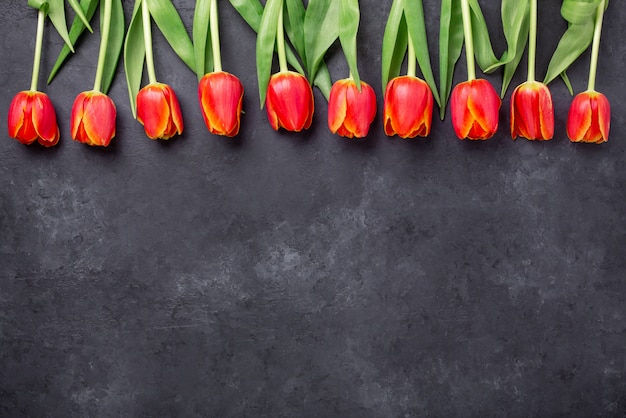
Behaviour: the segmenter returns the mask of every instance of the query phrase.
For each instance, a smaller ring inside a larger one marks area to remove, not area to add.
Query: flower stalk
[[[219,18],[218,13],[217,0],[211,0],[210,9],[210,23],[211,39],[213,56],[214,66],[213,72],[222,72],[222,67],[221,54],[219,32]]]
[[[536,75],[535,76],[536,66],[536,54],[537,32],[537,0],[531,0],[530,9],[530,18],[529,41],[528,68],[528,77],[527,81],[531,82],[535,81]]]
[[[409,33],[408,38],[408,44],[407,67],[407,75],[413,77],[417,76],[416,75],[416,56],[413,42],[411,37]]]
[[[465,44],[466,60],[467,64],[468,82],[476,79],[474,48],[472,29],[470,9],[469,2],[468,0],[461,0],[462,13],[464,33]]]
[[[147,0],[142,0],[142,21],[144,38],[145,50],[146,64],[148,75],[149,83],[152,84],[156,83],[157,81],[155,70],[152,42],[151,21],[150,12],[148,7]]]
[[[605,0],[601,0],[598,6],[596,14],[596,18],[594,34],[592,47],[590,69],[588,85],[588,91],[595,91],[595,87],[598,64],[600,43],[602,28],[605,5]]]
[[[111,22],[112,8],[112,0],[104,0],[104,17],[102,27],[101,40],[99,52],[97,68],[93,90],[100,93],[102,89],[102,81],[104,70],[108,46]]]
[[[283,73],[289,71],[287,63],[285,48],[284,22],[284,10],[282,7],[278,15],[277,34],[277,47],[279,63],[280,72]]]
[[[32,77],[31,82],[30,91],[36,92],[38,88],[38,82],[40,69],[42,49],[43,41],[44,29],[45,17],[45,13],[43,9],[39,9],[38,14],[38,19],[35,50],[34,55]]]

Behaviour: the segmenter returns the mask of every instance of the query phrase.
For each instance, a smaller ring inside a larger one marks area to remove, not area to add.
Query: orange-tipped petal
[[[328,118],[328,122],[329,128],[332,132],[348,138],[362,138],[368,135],[369,128],[375,117],[376,111],[376,96],[374,90],[366,83],[361,80],[361,89],[360,93],[353,79],[344,79],[338,81],[333,85],[329,99]]]
[[[95,91],[86,91],[79,94],[75,100],[72,110],[70,127],[72,136],[74,140],[94,146],[108,146],[111,140],[115,136],[116,110],[115,105],[111,99],[103,93]]]
[[[310,127],[314,110],[313,92],[306,78],[301,74],[294,72],[282,72],[273,75],[270,79],[267,90],[266,99],[266,108],[268,119],[272,127],[277,130],[281,127],[289,131],[297,132]]]
[[[389,82],[386,91],[384,103],[384,128],[386,135],[391,136],[396,134],[402,138],[413,138],[417,136],[429,136],[432,118],[433,99],[431,90],[427,83],[417,77],[407,76],[401,76],[393,79]]]
[[[141,89],[137,96],[137,118],[139,122],[143,124],[147,136],[152,139],[168,139],[177,134],[181,134],[183,130],[182,114],[180,108],[175,92],[170,86],[162,83],[154,83],[148,85]]]
[[[33,124],[37,133],[38,141],[44,145],[50,146],[56,144],[58,141],[60,136],[56,118],[56,114],[52,103],[48,96],[43,93],[36,93],[33,98],[32,115]]]
[[[455,132],[460,139],[481,140],[488,139],[494,135],[498,127],[499,110],[501,103],[500,99],[492,85],[486,80],[482,79],[477,79],[461,83],[454,87],[451,98],[451,105],[452,121]]]
[[[8,120],[8,132],[10,136],[25,144],[30,144],[36,141],[45,146],[49,146],[56,145],[60,137],[59,129],[57,124],[56,115],[53,104],[49,98],[45,93],[34,91],[22,91],[15,96],[12,101],[9,109]]]
[[[601,138],[597,142],[599,143],[608,141],[609,134],[610,130],[610,121],[611,117],[610,104],[606,96],[601,93],[596,92],[597,108],[597,116],[599,128],[601,134]]]
[[[549,90],[545,84],[536,81],[523,83],[516,88],[511,98],[511,134],[514,140],[518,135],[531,140],[548,140],[553,137],[554,127],[554,115],[551,95]]]
[[[232,137],[238,134],[240,127],[240,120],[242,109],[244,90],[243,86],[238,78],[231,74],[224,72],[217,72],[206,74],[201,80],[199,84],[199,99],[204,120],[209,131],[214,134]]]

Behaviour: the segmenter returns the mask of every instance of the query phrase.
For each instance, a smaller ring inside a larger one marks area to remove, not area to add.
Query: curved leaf
[[[261,108],[264,108],[267,87],[270,80],[272,63],[276,41],[278,22],[280,14],[283,10],[283,0],[268,0],[264,9],[257,37],[256,48],[256,54],[257,74]]]
[[[142,78],[145,59],[145,52],[144,34],[142,20],[142,0],[136,0],[130,23],[128,29],[124,45],[124,65],[126,78],[131,110],[134,118],[136,118],[136,98],[140,89]]]
[[[560,40],[549,64],[544,83],[548,84],[561,74],[567,86],[569,80],[564,76],[565,72],[574,61],[588,48],[592,41],[595,25],[595,17],[597,8],[601,0],[565,0],[562,5],[561,10],[561,14],[569,23],[568,28]]]
[[[78,2],[77,0],[68,0],[77,17],[81,20],[89,32],[93,33],[93,29],[91,27],[88,19],[85,15],[81,6]]]
[[[48,0],[48,9],[47,13],[49,17],[57,31],[64,41],[66,45],[68,45],[72,53],[74,50],[72,43],[69,37],[65,15],[65,9],[63,0]]]
[[[327,101],[330,95],[330,91],[332,87],[332,82],[331,78],[330,73],[326,64],[322,61],[317,72],[316,76],[314,80],[314,85],[318,87],[323,94]]]
[[[399,75],[401,66],[407,49],[407,35],[406,22],[404,18],[404,0],[394,0],[391,7],[383,35],[382,50],[382,91],[385,92],[389,80]]]
[[[361,85],[357,62],[357,36],[360,19],[360,13],[358,0],[341,0],[341,7],[339,15],[339,37],[343,51],[345,56],[352,76],[360,92]]]
[[[500,64],[498,59],[494,54],[490,39],[488,28],[484,16],[477,0],[469,0],[471,12],[471,21],[473,33],[474,48],[476,60],[481,69],[486,73],[488,68],[492,70]]]
[[[110,30],[102,81],[102,93],[107,94],[110,88],[117,69],[117,66],[124,42],[124,32],[125,24],[122,0],[112,0],[111,21],[111,26]],[[101,7],[101,22],[103,22],[103,15],[105,7]]]
[[[60,52],[48,78],[47,83],[51,83],[51,82],[68,58],[71,51],[67,44],[64,45]],[[84,31],[86,27],[81,19],[77,17],[75,17],[72,23],[69,33],[70,40],[73,46]],[[99,4],[99,0],[81,0],[80,5],[87,20],[91,21]]]
[[[594,25],[593,20],[589,20],[587,23],[570,25],[559,42],[549,64],[544,83],[548,84],[561,74],[566,71],[573,62],[588,48],[592,41],[594,29]]]
[[[305,17],[305,9],[301,0],[285,0],[286,6],[286,12],[284,22],[285,26],[285,30],[290,41],[303,62],[304,66],[307,67],[305,51],[304,23]]]
[[[317,72],[323,62],[323,59],[328,50],[338,38],[338,20],[340,3],[336,0],[309,0],[308,6],[306,10],[304,25],[305,51],[308,75],[310,80],[315,80],[317,77]]]
[[[509,46],[507,53],[510,54],[501,60],[504,64],[503,78],[501,92],[501,97],[504,97],[512,79],[523,56],[526,44],[528,43],[528,38],[530,23],[530,18],[523,19],[522,25],[519,30],[519,34],[516,40],[518,44],[513,47]],[[512,52],[516,55],[511,56]],[[514,39],[510,38],[511,42]]]
[[[194,10],[193,27],[192,31],[195,60],[195,71],[199,81],[207,72],[213,71],[212,53],[210,27],[210,10],[211,0],[196,0],[196,4]]]
[[[149,11],[156,24],[172,48],[182,61],[195,73],[196,71],[194,47],[180,16],[170,0],[147,0]]]
[[[441,110],[440,115],[443,120],[445,113],[446,105],[451,92],[451,87],[454,73],[454,69],[462,51],[464,37],[463,30],[462,14],[460,0],[442,0],[440,23],[440,82]]]
[[[431,66],[426,31],[423,5],[421,0],[416,0],[405,3],[404,11],[407,28],[413,42],[414,50],[420,69],[425,79],[432,91],[437,104],[441,106],[438,90],[435,81]]]

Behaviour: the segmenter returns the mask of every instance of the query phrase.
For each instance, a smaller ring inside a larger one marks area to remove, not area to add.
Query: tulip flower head
[[[70,126],[72,139],[93,146],[108,146],[111,140],[115,136],[116,130],[116,108],[113,102],[108,96],[103,93],[92,90],[80,93],[75,100],[72,109]]]
[[[232,74],[222,71],[205,74],[200,81],[198,89],[198,97],[204,121],[209,131],[214,134],[230,137],[234,137],[239,133],[244,91],[243,85],[237,77]]]
[[[454,88],[451,97],[451,113],[453,126],[456,134],[460,139],[481,140],[485,140],[490,138],[494,135],[498,128],[499,109],[501,105],[501,100],[492,85],[486,79],[475,79],[460,83]]]
[[[387,85],[384,101],[384,130],[386,135],[391,136],[396,134],[402,138],[413,138],[417,136],[425,137],[429,135],[431,127],[433,107],[433,96],[430,88],[426,82],[414,76],[406,76],[394,77]]]
[[[594,91],[587,91],[577,95],[570,106],[567,122],[567,133],[571,142],[602,143],[608,141],[610,126],[610,104],[606,96],[601,93]]]
[[[269,122],[273,129],[277,130],[281,127],[289,131],[295,132],[299,132],[310,127],[314,111],[314,101],[312,89],[306,78],[302,75],[296,72],[289,71],[285,72],[282,71],[271,76],[267,90],[265,105]]]
[[[8,116],[8,134],[23,144],[30,144],[36,141],[42,145],[47,147],[56,145],[60,139],[60,134],[57,122],[55,110],[51,101],[45,93],[34,91],[21,91],[13,99],[10,106]]]
[[[376,113],[376,96],[372,87],[361,80],[361,90],[360,92],[353,78],[338,80],[334,83],[330,93],[328,109],[328,125],[331,132],[349,138],[363,138],[368,134],[369,128],[375,117]]]
[[[137,119],[144,127],[147,136],[151,139],[162,139],[166,140],[177,134],[182,134],[183,130],[183,121],[179,103],[174,90],[168,85],[161,83],[151,83],[140,90],[137,96]]]
[[[516,88],[511,97],[510,120],[510,125],[512,138],[515,139],[518,135],[526,138],[530,140],[549,140],[553,137],[554,129],[554,113],[551,94],[548,88],[545,84],[535,81],[527,81]]]

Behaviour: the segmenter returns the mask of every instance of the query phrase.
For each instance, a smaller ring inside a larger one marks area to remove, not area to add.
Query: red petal
[[[42,143],[54,143],[58,142],[59,136],[59,129],[57,124],[56,115],[52,102],[46,94],[39,92],[34,95],[32,110],[32,116],[33,124],[37,133],[38,137]]]
[[[29,144],[33,142],[37,139],[37,134],[32,123],[32,105],[33,99],[32,92],[27,91],[22,91],[15,95],[11,102],[8,114],[8,132],[9,136],[16,139],[23,144]]]
[[[330,94],[328,108],[328,124],[329,128],[332,133],[337,133],[342,126],[346,117],[347,111],[347,79],[345,80],[339,80],[333,84]]]
[[[115,135],[116,110],[113,101],[107,96],[102,93],[93,91],[87,93],[84,103],[82,118],[82,127],[90,145],[104,146],[108,146],[111,140]]]
[[[583,141],[592,124],[592,114],[588,92],[584,92],[577,95],[571,103],[568,115],[567,126],[567,132],[568,136],[572,142],[579,142]]]
[[[425,136],[429,135],[432,118],[433,97],[430,89],[426,83],[416,77],[403,76],[392,79],[386,89],[384,114],[385,128],[385,133],[390,136],[397,134],[402,138],[412,138],[418,135]]]
[[[492,85],[486,79],[478,79],[470,81],[471,87],[467,103],[468,109],[472,116],[474,124],[468,135],[468,139],[487,139],[494,135],[498,128],[499,110],[501,103],[500,99]]]
[[[450,101],[452,122],[456,135],[461,139],[466,139],[472,127],[474,120],[468,109],[468,102],[471,86],[469,81],[457,84],[453,90]]]
[[[347,111],[344,123],[345,128],[357,138],[362,138],[368,135],[369,128],[375,117],[376,111],[376,96],[374,90],[366,82],[361,82],[361,92],[359,92],[355,83],[351,82],[348,86],[346,95],[347,103]]]
[[[267,92],[266,102],[268,118],[274,129],[282,127],[289,131],[298,132],[309,127],[311,122],[314,109],[313,104],[313,95],[311,87],[305,77],[295,72],[275,73],[270,79]]]
[[[242,107],[244,90],[242,85],[238,78],[231,74],[224,72],[218,72],[205,75],[201,80],[199,87],[199,97],[204,120],[210,132],[214,134],[223,135],[232,137],[238,134],[240,125],[240,118]]]

